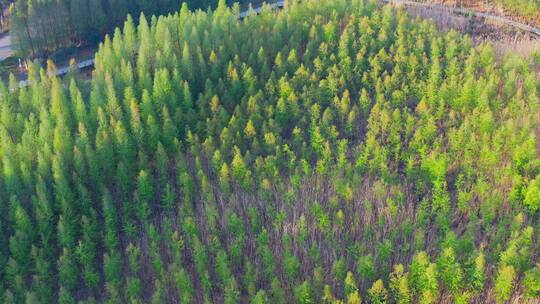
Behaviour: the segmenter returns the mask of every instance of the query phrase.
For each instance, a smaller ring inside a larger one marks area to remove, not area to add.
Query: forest
[[[470,38],[454,31],[438,32],[432,22],[409,17],[405,11],[366,0],[321,0],[289,1],[282,11],[265,10],[259,15],[237,20],[241,7],[220,0],[213,10],[190,10],[185,2],[178,12],[158,17],[143,13],[135,19],[130,17],[100,44],[91,80],[83,80],[75,69],[62,80],[53,75],[56,68],[51,61],[45,69],[31,64],[27,87],[19,87],[14,77],[0,87],[0,303],[113,303],[273,303],[381,304],[386,303],[525,303],[540,299],[539,229],[540,191],[540,163],[538,148],[540,75],[534,70],[540,63],[517,57],[496,58],[492,44],[475,45]]]
[[[178,11],[182,2],[186,3],[192,9],[206,9],[217,6],[217,0],[83,0],[42,0],[38,1],[24,0],[16,0],[11,20],[11,31],[17,51],[23,56],[30,57],[45,57],[53,52],[72,47],[97,44],[102,41],[105,34],[114,32],[114,28],[123,23],[128,14],[138,18],[142,11],[148,16],[166,14]],[[253,3],[257,4],[261,1],[239,0],[241,4]],[[233,4],[233,0],[227,0],[229,5]]]
[[[191,10],[217,8],[218,0],[58,0],[42,0],[38,1],[24,0],[2,0],[2,7],[6,6],[4,2],[9,3],[14,2],[13,10],[10,17],[10,30],[12,34],[15,48],[21,56],[32,58],[46,57],[57,51],[84,46],[93,46],[102,41],[105,34],[112,34],[115,28],[123,23],[127,15],[134,16],[136,23],[141,11],[147,16],[158,15],[164,15],[178,11],[182,3],[186,3]],[[540,14],[540,0],[495,0],[490,5],[490,0],[483,4],[488,6],[496,4],[513,14],[524,18],[538,21]],[[249,5],[261,6],[262,0],[226,0],[228,5],[232,6],[234,2],[239,2],[244,9]],[[475,4],[480,1],[473,0],[464,2]]]

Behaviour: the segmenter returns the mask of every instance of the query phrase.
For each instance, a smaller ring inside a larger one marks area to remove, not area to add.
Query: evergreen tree
[[[177,1],[66,0],[58,1],[15,1],[11,34],[24,55],[44,57],[70,45],[85,47],[101,40],[90,80],[73,69],[64,77],[54,76],[60,70],[51,62],[44,68],[31,64],[23,87],[14,75],[0,85],[0,283],[0,302],[124,303],[163,302],[344,303],[430,303],[449,301],[460,303],[496,298],[500,302],[537,298],[538,157],[537,144],[538,85],[531,62],[517,58],[496,58],[492,46],[478,46],[457,32],[439,33],[431,22],[411,19],[405,12],[357,0],[312,0],[287,3],[287,9],[236,19],[246,2],[229,9],[227,1],[185,1],[179,13],[166,15],[179,8]],[[113,29],[130,13],[122,29]]]
[[[395,303],[404,304],[412,303],[412,298],[410,292],[408,280],[407,275],[404,271],[403,265],[399,264],[398,265],[394,265],[394,269],[390,276],[390,294],[393,299]]]
[[[500,268],[497,275],[495,282],[495,292],[497,303],[503,303],[509,300],[512,292],[512,289],[516,274],[513,266],[505,266]]]
[[[369,298],[371,303],[378,304],[386,303],[388,297],[387,292],[382,281],[381,280],[377,280],[368,291]]]

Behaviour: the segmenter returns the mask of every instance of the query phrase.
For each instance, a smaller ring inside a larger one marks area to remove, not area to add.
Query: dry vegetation
[[[453,7],[460,7],[469,8],[475,11],[496,14],[496,15],[513,17],[511,19],[519,20],[526,23],[533,25],[540,26],[540,12],[536,13],[532,13],[528,11],[526,13],[509,7],[500,3],[503,1],[491,0],[434,0],[430,2],[442,4]]]
[[[475,44],[481,44],[485,42],[492,42],[498,59],[508,54],[514,54],[519,56],[528,57],[540,50],[540,38],[532,34],[517,30],[509,26],[494,23],[484,18],[480,17],[458,15],[454,13],[449,9],[442,8],[438,9],[415,6],[403,6],[411,16],[423,19],[428,19],[432,20],[440,31],[447,32],[451,30],[455,30],[471,37]]]

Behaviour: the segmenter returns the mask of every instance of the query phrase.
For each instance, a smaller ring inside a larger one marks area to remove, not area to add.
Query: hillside
[[[308,0],[290,3],[283,11],[270,11],[238,21],[238,7],[231,9],[222,0],[215,11],[190,11],[185,4],[178,13],[149,20],[142,15],[136,25],[131,17],[100,45],[90,83],[80,79],[74,71],[64,79],[54,78],[54,64],[43,70],[31,65],[28,87],[18,88],[15,80],[0,87],[0,303],[510,303],[532,303],[540,297],[539,239],[540,171],[538,148],[540,78],[528,59],[513,57],[497,60],[491,44],[474,45],[470,39],[454,31],[439,33],[433,23],[411,18],[403,11],[361,0]]]

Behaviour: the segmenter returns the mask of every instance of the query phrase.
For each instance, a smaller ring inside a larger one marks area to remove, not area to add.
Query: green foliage
[[[436,265],[434,263],[430,263],[429,258],[425,252],[421,252],[415,255],[411,264],[410,275],[410,279],[411,285],[418,295],[421,303],[433,303],[436,301],[439,290]]]
[[[346,271],[346,263],[344,258],[340,258],[335,261],[334,262],[332,266],[332,273],[336,281],[341,281],[345,280],[345,276],[348,275]]]
[[[496,2],[503,5],[505,8],[523,15],[527,17],[537,17],[540,9],[540,2],[533,0],[497,0]]]
[[[11,22],[11,31],[17,43],[18,50],[25,55],[34,56],[40,56],[59,50],[76,46],[82,43],[95,44],[99,42],[106,33],[112,33],[115,26],[121,25],[128,14],[138,17],[142,12],[148,16],[171,13],[180,9],[180,3],[186,4],[193,9],[205,9],[209,7],[217,7],[217,0],[190,0],[183,2],[164,0],[151,1],[147,0],[128,1],[124,0],[108,0],[104,1],[92,0],[71,0],[67,1],[51,1],[39,2],[15,1],[14,10]],[[253,1],[243,0],[239,3],[246,4]]]
[[[372,255],[366,255],[368,256],[363,256],[358,260],[357,265],[357,272],[359,276],[368,281],[374,280],[376,272],[374,259]]]
[[[352,294],[356,292],[358,292],[358,288],[352,272],[347,272],[347,275],[345,279],[344,293],[346,297],[348,297]]]
[[[60,287],[58,302],[61,304],[72,304],[76,303],[71,294],[66,289],[62,287],[61,289]]]
[[[442,281],[449,290],[454,293],[458,292],[462,288],[463,280],[463,272],[461,268],[459,263],[457,262],[456,257],[452,248],[447,248],[443,250],[441,255],[437,261],[437,268]]]
[[[368,295],[370,300],[370,303],[379,304],[383,304],[387,302],[388,295],[383,283],[382,280],[377,280],[368,291]]]
[[[495,292],[497,303],[503,303],[509,300],[511,295],[516,275],[515,270],[513,266],[504,266],[499,269],[495,282]]]
[[[272,303],[275,303],[282,304],[286,303],[286,295],[284,290],[278,278],[274,277],[271,282],[271,287],[270,298]]]
[[[530,269],[525,272],[525,276],[523,280],[523,284],[525,289],[525,293],[528,298],[533,299],[540,297],[540,265],[536,265],[536,267]]]
[[[263,290],[259,290],[253,298],[251,302],[251,304],[265,304],[270,303],[269,300],[269,299],[265,291]]]
[[[304,282],[297,286],[294,291],[295,291],[295,296],[297,303],[302,304],[309,304],[314,303],[312,296],[312,292],[310,284],[308,281],[304,281]]]
[[[485,254],[481,253],[475,258],[474,262],[474,266],[471,271],[472,272],[469,276],[471,283],[472,290],[476,292],[480,292],[484,287],[484,285],[486,280],[485,269],[485,260],[484,255]]]
[[[402,304],[407,304],[412,303],[412,298],[409,286],[407,275],[404,271],[403,265],[399,264],[395,265],[393,271],[390,276],[390,281],[389,285],[390,289],[390,294],[395,303]]]
[[[63,79],[54,78],[52,62],[47,70],[31,64],[28,85],[19,89],[13,76],[8,85],[0,83],[0,289],[1,303],[47,302],[78,303],[163,303],[167,302],[284,303],[394,303],[481,302],[495,297],[500,302],[537,297],[538,226],[538,82],[527,60],[495,58],[492,46],[474,46],[471,40],[455,32],[439,33],[431,22],[410,19],[405,12],[362,0],[290,0],[283,11],[264,10],[260,15],[238,20],[239,7],[228,8],[223,0],[216,11],[189,11],[187,4],[177,13],[168,16],[131,18],[99,47],[91,80],[72,75]],[[104,34],[128,14],[143,10],[149,15],[167,11],[179,4],[168,1],[19,1],[35,5],[35,20],[48,20],[39,27],[50,32],[39,39],[58,38],[38,46],[48,50],[75,42],[82,33]],[[70,31],[69,40],[54,31],[66,16],[79,16],[62,26]],[[52,9],[69,4],[69,11]],[[44,18],[44,9],[55,16]]]
[[[523,202],[528,209],[532,214],[534,214],[539,210],[540,206],[540,176],[537,176],[535,179],[530,182],[526,189],[524,193],[524,198]]]

